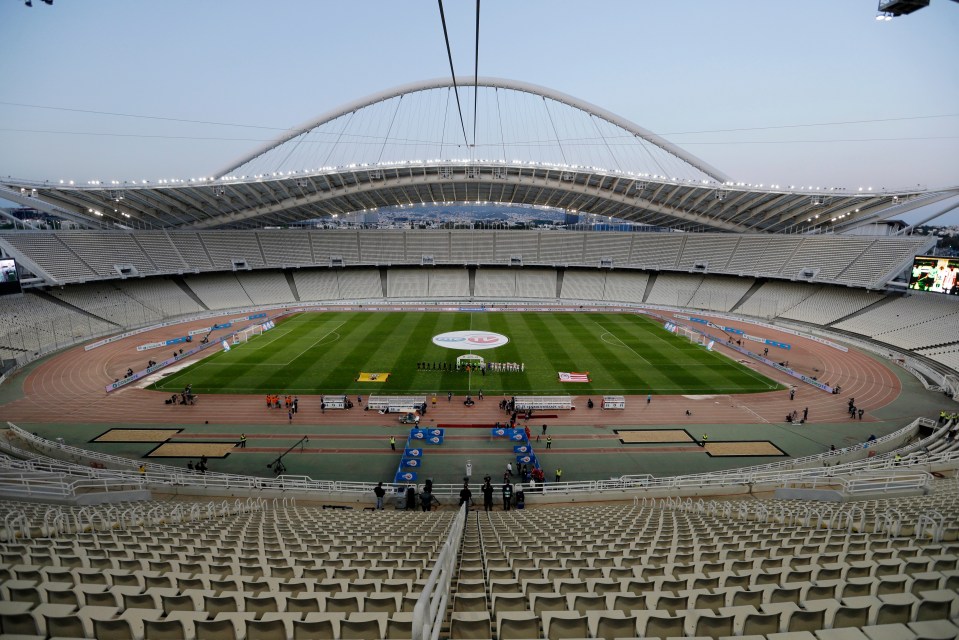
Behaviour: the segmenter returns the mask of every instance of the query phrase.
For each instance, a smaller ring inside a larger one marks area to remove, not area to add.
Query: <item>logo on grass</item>
[[[490,349],[505,345],[509,342],[508,338],[501,334],[483,331],[454,331],[437,335],[432,338],[432,342],[438,346],[446,348],[462,350],[477,350]]]

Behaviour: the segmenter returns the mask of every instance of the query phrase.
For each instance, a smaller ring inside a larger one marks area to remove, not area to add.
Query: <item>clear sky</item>
[[[938,188],[959,185],[959,2],[933,0],[930,7],[886,23],[874,20],[877,0],[669,0],[487,0],[482,3],[479,72],[548,86],[595,103],[663,136],[746,183]],[[448,75],[449,69],[437,3],[430,0],[309,1],[305,0],[55,0],[54,5],[6,0],[0,6],[0,152],[0,175],[34,179],[118,179],[205,176],[278,132],[351,100],[405,82]],[[457,75],[473,74],[475,1],[446,0],[445,7]],[[202,124],[84,113],[67,109],[131,114],[207,122]],[[959,223],[959,210],[938,222]]]

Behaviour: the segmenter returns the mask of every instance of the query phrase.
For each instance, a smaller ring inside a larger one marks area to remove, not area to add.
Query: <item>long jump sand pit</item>
[[[145,457],[184,458],[196,458],[203,456],[210,458],[224,458],[236,448],[236,443],[226,442],[165,442],[148,453]]]
[[[739,441],[735,442],[710,442],[705,445],[706,453],[712,457],[741,457],[764,456],[786,456],[788,454],[769,441]]]
[[[114,442],[119,443],[142,442],[163,442],[175,436],[183,430],[179,428],[158,429],[142,428],[116,428],[108,430],[91,441],[93,442]]]
[[[680,443],[693,442],[694,440],[686,430],[616,430],[622,444],[652,443]]]

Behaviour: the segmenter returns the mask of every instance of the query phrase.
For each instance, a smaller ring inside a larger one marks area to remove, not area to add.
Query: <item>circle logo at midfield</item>
[[[483,331],[454,331],[440,334],[433,337],[431,342],[442,347],[468,351],[490,349],[505,345],[510,341],[507,337],[501,334]]]

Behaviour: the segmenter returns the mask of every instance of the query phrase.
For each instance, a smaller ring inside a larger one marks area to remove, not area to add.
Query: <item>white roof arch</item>
[[[481,76],[474,81],[474,77],[458,77],[455,82],[459,86],[473,86],[507,89],[546,98],[600,118],[652,144],[678,159],[688,164],[721,183],[731,181],[727,175],[715,167],[648,130],[627,119],[589,102],[548,87],[518,80]],[[445,77],[407,83],[366,96],[330,110],[288,131],[233,161],[212,174],[217,178],[222,178],[240,167],[287,142],[341,117],[378,103],[409,94],[436,89],[454,87],[451,77]]]

